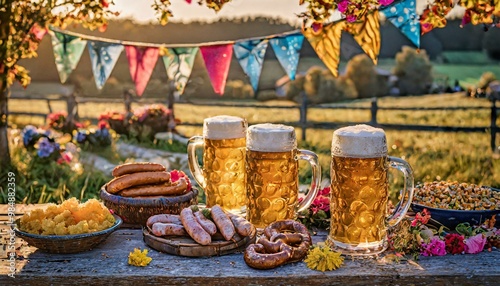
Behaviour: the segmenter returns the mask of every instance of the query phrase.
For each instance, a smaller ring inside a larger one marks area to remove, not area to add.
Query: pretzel
[[[292,248],[284,243],[280,246],[279,252],[273,253],[265,253],[265,247],[261,244],[251,244],[246,248],[244,256],[244,260],[248,266],[257,269],[271,269],[280,266],[284,264],[289,260],[292,255]]]
[[[300,261],[305,257],[312,242],[309,232],[305,226],[299,222],[292,220],[277,221],[272,223],[264,229],[264,236],[259,239],[256,244],[252,244],[245,250],[245,262],[251,267],[259,269],[267,269],[276,267],[288,263]],[[284,250],[289,248],[291,251],[289,257],[284,261]],[[251,262],[250,259],[255,259],[255,262]],[[266,268],[262,268],[265,263]]]

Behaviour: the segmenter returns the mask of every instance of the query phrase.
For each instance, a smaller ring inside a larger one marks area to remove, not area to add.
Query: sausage
[[[149,227],[153,227],[151,226],[155,223],[170,223],[175,224],[182,225],[179,215],[169,214],[157,214],[159,215],[154,215],[149,217],[146,224]]]
[[[155,172],[155,171],[159,172],[166,171],[166,168],[162,165],[157,163],[143,162],[139,162],[135,163],[128,163],[117,166],[113,169],[112,174],[115,177],[119,177],[124,175],[129,174],[140,172]]]
[[[244,218],[234,214],[230,213],[228,213],[228,215],[232,222],[234,226],[237,233],[242,236],[245,237],[250,235],[252,231],[252,225],[249,221]]]
[[[119,195],[125,197],[150,196],[156,196],[160,195],[165,196],[180,195],[184,193],[187,189],[187,184],[186,179],[182,178],[171,185],[166,184],[152,185],[147,185],[137,186],[125,189],[117,193]]]
[[[197,211],[193,213],[198,222],[206,232],[210,234],[212,237],[216,232],[217,234],[217,228],[215,224],[210,220],[203,215],[200,211]]]
[[[152,225],[151,229],[152,233],[156,236],[186,236],[187,234],[186,230],[185,229],[182,225],[171,223],[167,223],[157,222]]]
[[[280,252],[274,253],[265,253],[265,247],[261,244],[250,244],[246,249],[244,255],[244,260],[248,266],[257,269],[269,269],[277,267],[282,265],[286,263],[290,259],[292,252],[291,247],[283,243],[280,248]]]
[[[192,208],[185,208],[180,212],[180,217],[182,224],[187,232],[193,240],[202,245],[207,245],[211,243],[211,238],[210,234],[206,232],[198,222],[195,217],[191,209]]]
[[[232,222],[226,213],[219,205],[216,205],[211,208],[211,214],[212,218],[218,229],[221,233],[223,236],[225,240],[229,241],[234,235],[236,233],[235,228]]]
[[[130,174],[115,178],[108,183],[106,188],[108,192],[114,194],[122,190],[132,187],[136,186],[145,185],[165,183],[169,182],[170,178],[170,173],[166,172],[141,172],[137,173]]]

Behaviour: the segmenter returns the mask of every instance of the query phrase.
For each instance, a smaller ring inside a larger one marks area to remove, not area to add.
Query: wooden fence
[[[372,99],[370,107],[360,107],[348,105],[314,105],[308,104],[306,97],[302,97],[301,104],[290,106],[271,105],[216,102],[210,103],[204,103],[188,102],[182,104],[188,104],[194,106],[209,106],[264,109],[299,109],[300,116],[298,121],[286,122],[272,122],[287,124],[301,129],[302,140],[306,140],[306,135],[307,129],[329,129],[333,130],[339,127],[365,123],[388,130],[424,131],[445,132],[451,132],[490,133],[490,147],[493,152],[498,152],[496,145],[496,136],[500,131],[500,126],[496,125],[499,109],[495,103],[500,100],[500,96],[496,95],[491,97],[491,107],[378,107],[377,98]],[[426,125],[378,123],[377,118],[377,114],[381,111],[456,111],[459,110],[489,110],[491,114],[489,126],[470,127],[458,126]],[[49,97],[40,95],[30,96],[15,94],[11,95],[11,99],[38,100],[45,100],[47,104],[49,112],[52,112],[51,101],[61,100],[66,101],[67,111],[73,117],[78,118],[78,103],[123,103],[126,111],[130,111],[132,103],[136,101],[128,91],[124,91],[124,99],[91,98],[85,97],[75,97],[74,94],[69,94]],[[366,122],[322,122],[310,121],[307,117],[309,111],[314,109],[361,110],[365,110],[370,113],[370,121]],[[11,112],[12,115],[25,115],[46,117],[46,114],[39,113],[17,112]],[[185,126],[203,126],[202,122],[195,123],[181,123]],[[159,100],[147,100],[141,99],[139,103],[158,103]],[[80,119],[95,121],[95,118],[82,118]],[[172,108],[172,103],[165,103]]]

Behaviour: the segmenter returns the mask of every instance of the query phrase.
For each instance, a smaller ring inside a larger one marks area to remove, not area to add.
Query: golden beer
[[[204,119],[203,136],[197,136],[191,137],[188,143],[188,162],[189,168],[195,180],[205,191],[207,208],[219,204],[223,209],[236,214],[244,214],[246,207],[247,196],[246,185],[246,171],[245,166],[246,154],[246,134],[247,124],[245,120],[239,117],[222,115]],[[202,162],[202,166],[200,166],[196,151],[198,148],[203,149]]]
[[[331,197],[330,208],[331,212],[330,231],[331,238],[338,242],[355,245],[363,244],[378,243],[382,241],[386,235],[386,229],[385,222],[388,198],[387,161],[386,157],[372,158],[353,158],[332,156],[330,177],[331,175]]]
[[[247,219],[257,227],[264,227],[277,220],[290,219],[295,217],[296,209],[298,198],[298,162],[295,158],[296,154],[295,150],[284,152],[263,152],[247,150],[248,198]]]
[[[408,163],[401,159],[387,156],[387,146],[385,132],[381,129],[365,125],[358,125],[341,128],[333,133],[331,165],[330,175],[331,179],[330,210],[331,214],[330,229],[326,243],[334,249],[348,255],[373,255],[383,252],[387,247],[387,229],[398,224],[407,212],[413,196],[413,177],[411,168]],[[409,197],[407,201],[399,204],[393,213],[388,216],[387,205],[389,195],[388,174],[389,167],[396,168],[404,174],[405,180],[405,187],[402,192],[402,198]]]
[[[318,192],[321,172],[316,154],[310,151],[297,149],[297,145],[294,128],[290,126],[271,124],[258,124],[249,127],[247,134],[247,141],[246,164],[248,201],[246,218],[260,230],[275,221],[295,218],[297,213],[307,208]],[[298,160],[307,160],[312,167],[312,182],[308,192],[303,201],[298,202]]]
[[[205,187],[206,201],[207,208],[218,204],[226,210],[233,212],[240,212],[246,205],[246,184],[245,167],[246,145],[246,138],[213,140],[205,138],[204,141],[205,146],[203,156],[203,173],[205,178],[207,178]]]

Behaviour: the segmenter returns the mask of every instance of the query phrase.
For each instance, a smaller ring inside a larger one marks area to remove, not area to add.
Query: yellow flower
[[[134,251],[129,253],[128,260],[128,264],[135,266],[139,266],[143,267],[148,265],[152,260],[152,258],[147,256],[149,250],[145,249],[141,252],[142,251],[138,248],[134,248]]]
[[[341,255],[341,253],[332,251],[328,246],[322,246],[316,245],[311,249],[309,250],[306,259],[304,260],[307,265],[307,267],[313,270],[323,271],[321,272],[328,271],[338,269],[343,263],[344,259]]]

